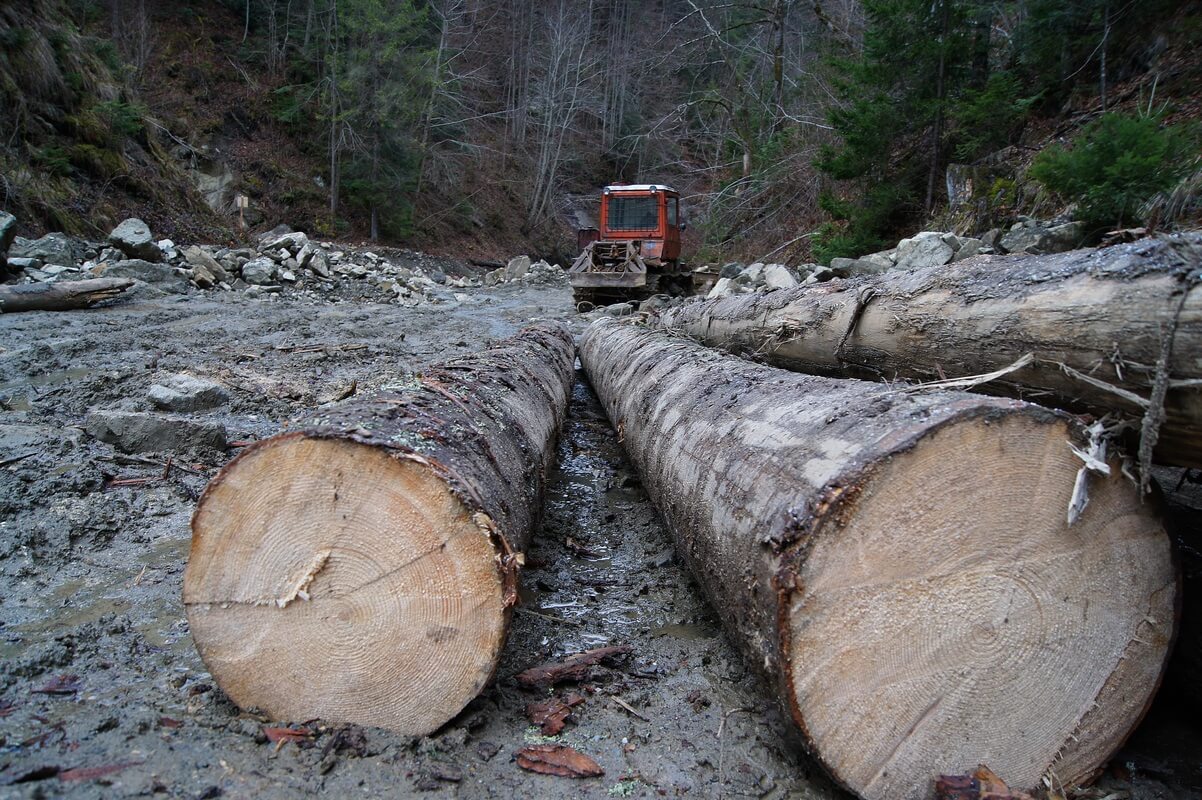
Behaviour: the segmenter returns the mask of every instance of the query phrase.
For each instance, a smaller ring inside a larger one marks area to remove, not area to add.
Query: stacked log
[[[966,774],[985,763],[1011,786],[1034,789],[1047,775],[1066,785],[1089,778],[1111,756],[1145,712],[1161,677],[1174,630],[1177,583],[1168,538],[1155,514],[1112,461],[1110,475],[1090,478],[1089,503],[1072,527],[1065,518],[1082,460],[1072,448],[1085,449],[1081,424],[1066,414],[1014,400],[948,391],[901,391],[875,383],[801,375],[751,363],[666,335],[603,319],[590,327],[580,342],[580,358],[616,430],[677,541],[677,549],[749,659],[762,667],[815,758],[847,789],[868,800],[919,800],[930,795],[936,776]]]
[[[665,313],[656,324],[732,352],[752,354],[775,366],[808,373],[874,379],[931,381],[1006,372],[981,386],[981,390],[1058,404],[1070,410],[1124,414],[1155,448],[1156,462],[1184,466],[1202,467],[1202,294],[1197,275],[1202,263],[1202,234],[1187,235],[1054,255],[981,256],[944,266],[902,271],[763,294],[744,295],[688,304]]]
[[[573,380],[574,346],[565,327],[536,326],[483,352],[447,362],[396,389],[329,408],[244,451],[211,481],[197,507],[183,594],[193,638],[213,678],[237,705],[263,709],[276,719],[322,719],[384,727],[415,735],[431,732],[459,712],[492,678],[508,628],[522,556],[533,530]]]

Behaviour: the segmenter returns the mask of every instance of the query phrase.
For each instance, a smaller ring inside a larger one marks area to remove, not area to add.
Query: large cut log
[[[870,800],[917,800],[929,796],[935,776],[965,774],[984,763],[1013,787],[1035,788],[1046,774],[1066,784],[1087,779],[1107,760],[1142,716],[1159,682],[1174,631],[1177,584],[1168,537],[1153,511],[1112,461],[1110,476],[1089,479],[1089,503],[1072,527],[1065,518],[1082,460],[1071,447],[1085,448],[1080,423],[1064,413],[1009,399],[940,390],[904,391],[870,382],[800,375],[717,353],[686,340],[604,319],[590,327],[581,340],[579,357],[653,499],[673,531],[681,554],[746,656],[764,669],[814,756],[848,789]]]
[[[519,568],[540,508],[544,482],[573,381],[574,346],[566,329],[557,325],[535,326],[481,353],[452,360],[381,394],[333,406],[244,451],[210,482],[195,511],[191,552],[184,579],[183,598],[196,647],[217,683],[239,706],[260,708],[277,719],[322,719],[378,726],[416,735],[430,732],[458,713],[491,679],[507,632]]]
[[[1117,410],[1140,426],[1153,397],[1158,371],[1168,382],[1164,403],[1165,419],[1155,443],[1155,459],[1168,464],[1202,466],[1202,288],[1198,288],[1197,271],[1202,264],[1202,233],[1053,255],[980,256],[945,266],[902,271],[763,294],[751,294],[689,304],[667,311],[657,323],[735,353],[753,353],[775,366],[809,373],[879,379],[941,380],[1001,371],[1030,353],[1032,363],[980,387],[983,391],[1027,397],[1101,415]],[[1164,371],[1157,367],[1172,339]]]
[[[117,278],[100,278],[79,281],[9,285],[0,286],[0,313],[10,313],[28,311],[55,311],[81,309],[115,297],[135,284],[133,280]]]

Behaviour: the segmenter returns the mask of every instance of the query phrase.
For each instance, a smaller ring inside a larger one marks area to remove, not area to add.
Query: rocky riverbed
[[[275,720],[234,707],[213,683],[192,646],[180,598],[192,510],[209,477],[246,443],[270,435],[302,411],[389,384],[437,360],[482,348],[533,320],[555,318],[581,325],[563,276],[530,279],[532,269],[486,286],[479,269],[419,255],[343,248],[340,262],[365,266],[364,276],[331,267],[328,276],[288,263],[307,245],[327,254],[335,249],[298,243],[238,255],[227,248],[197,248],[219,264],[232,257],[242,284],[202,289],[166,251],[190,264],[186,249],[164,248],[167,283],[143,282],[128,297],[85,311],[0,315],[0,797],[183,797],[408,796],[423,793],[468,797],[750,797],[831,799],[845,797],[804,757],[757,675],[730,646],[673,550],[672,543],[583,376],[577,382],[544,517],[523,573],[522,600],[495,684],[439,732],[417,740],[374,729],[326,726],[319,720]],[[1089,797],[1202,798],[1202,750],[1193,722],[1163,699]],[[633,652],[567,689],[581,696],[562,732],[549,734],[533,723],[526,708],[547,695],[519,689],[512,676],[531,666],[604,644],[629,644]],[[513,760],[520,747],[560,741],[596,759],[605,775],[576,781],[524,772]],[[264,257],[299,280],[255,285],[242,279],[247,263]],[[97,250],[72,268],[134,260]],[[396,279],[421,301],[407,303]]]

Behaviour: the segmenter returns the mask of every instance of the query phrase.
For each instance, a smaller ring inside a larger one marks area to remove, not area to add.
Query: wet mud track
[[[237,295],[152,298],[83,313],[0,315],[0,797],[77,797],[292,798],[297,796],[600,797],[690,797],[845,798],[804,757],[758,676],[730,645],[687,572],[583,375],[579,371],[542,519],[523,573],[522,598],[495,684],[436,734],[420,738],[304,720],[271,720],[233,706],[213,684],[192,645],[180,600],[190,515],[207,479],[232,453],[120,453],[80,429],[90,407],[147,410],[146,389],[164,373],[187,372],[219,381],[230,390],[227,406],[193,416],[224,423],[232,441],[262,438],[299,413],[346,390],[370,391],[440,358],[481,348],[536,318],[577,319],[567,289],[497,289],[457,308],[416,311],[390,306],[251,300]],[[1202,758],[1195,724],[1161,702],[1105,779],[1132,798],[1200,797]],[[530,667],[592,647],[629,644],[630,656],[595,670],[588,680],[539,692],[519,689],[512,676]],[[598,761],[603,777],[577,780],[526,773],[513,761],[519,748],[545,742],[563,742]],[[530,703],[571,692],[584,697],[559,735],[546,738],[525,714]],[[310,733],[283,743],[269,741],[264,728],[284,723],[302,724]]]

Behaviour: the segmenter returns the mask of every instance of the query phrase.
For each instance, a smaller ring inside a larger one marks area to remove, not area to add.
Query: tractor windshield
[[[624,196],[611,195],[608,202],[607,223],[609,229],[618,231],[641,230],[653,230],[659,228],[658,215],[658,204],[656,196]]]

